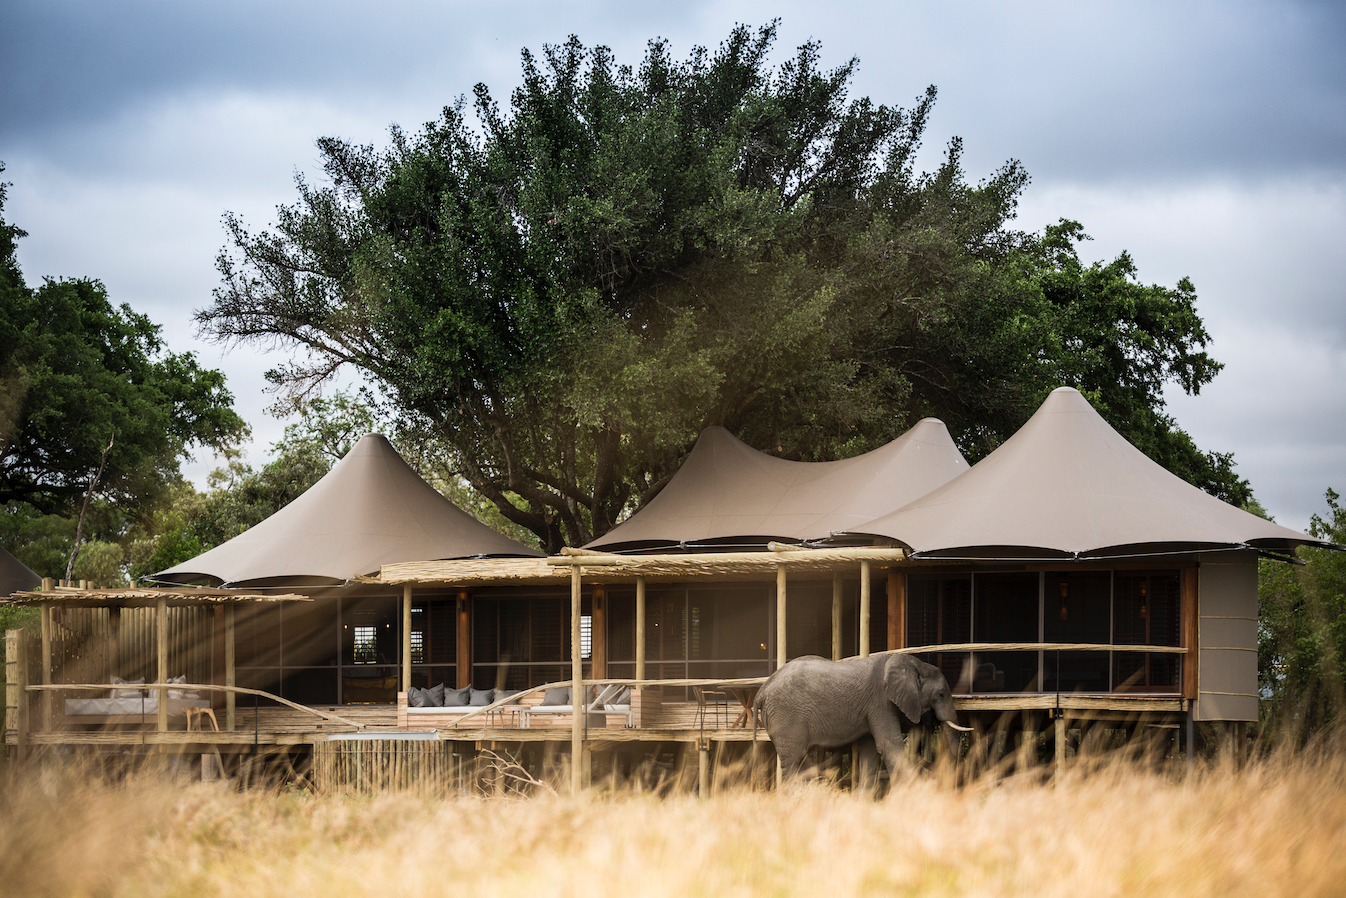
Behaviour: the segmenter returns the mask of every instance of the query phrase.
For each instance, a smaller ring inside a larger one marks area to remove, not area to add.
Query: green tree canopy
[[[25,232],[0,221],[0,503],[24,503],[45,514],[67,514],[83,495],[111,440],[98,492],[116,504],[131,508],[146,502],[177,477],[179,460],[193,447],[229,450],[246,432],[246,425],[231,409],[232,398],[219,371],[202,368],[191,354],[167,352],[156,325],[124,304],[114,308],[99,281],[47,279],[36,290],[25,284],[16,259],[16,242]],[[0,185],[0,213],[5,197]]]
[[[1259,678],[1263,696],[1269,700],[1264,706],[1264,731],[1289,739],[1300,739],[1346,720],[1346,616],[1346,552],[1304,547],[1297,550],[1298,566],[1271,560],[1261,560],[1259,582]],[[1329,488],[1325,495],[1328,516],[1313,515],[1307,532],[1340,546],[1346,545],[1346,509],[1341,506],[1339,494]]]
[[[327,183],[298,182],[299,201],[281,209],[273,230],[254,233],[229,215],[231,245],[218,258],[223,284],[197,320],[219,340],[279,341],[308,355],[270,373],[279,388],[300,396],[347,364],[361,370],[384,396],[398,424],[444,454],[444,465],[549,549],[586,542],[658,492],[706,425],[721,424],[754,445],[797,459],[828,459],[854,454],[891,439],[923,415],[938,415],[974,460],[1012,433],[1053,387],[1081,386],[1123,432],[1174,470],[1226,497],[1247,493],[1225,456],[1204,455],[1163,413],[1162,385],[1172,381],[1194,392],[1217,372],[1187,281],[1173,289],[1141,285],[1129,258],[1085,267],[1074,251],[1082,230],[1070,221],[1031,235],[1010,227],[1028,175],[1012,160],[979,184],[968,183],[956,139],[935,172],[917,173],[914,161],[936,94],[931,87],[906,110],[848,97],[857,60],[827,71],[813,42],[774,69],[768,63],[775,23],[755,31],[740,26],[713,52],[698,47],[679,62],[664,41],[652,41],[639,67],[619,65],[606,48],[586,49],[576,38],[523,57],[523,82],[504,109],[478,84],[472,122],[462,100],[414,135],[394,127],[384,150],[327,137],[319,141]]]

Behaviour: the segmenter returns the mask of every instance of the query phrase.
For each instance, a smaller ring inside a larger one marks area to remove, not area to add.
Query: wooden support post
[[[580,621],[582,604],[581,583],[581,567],[575,564],[571,570],[571,655],[572,677],[572,719],[571,752],[572,794],[577,795],[581,792],[583,784],[583,736],[584,714],[581,644],[581,625]]]
[[[900,571],[889,570],[887,580],[887,599],[888,603],[886,648],[890,650],[905,648],[906,594],[906,574]]]
[[[122,676],[120,650],[121,606],[114,606],[109,609],[109,643],[108,666],[109,674]]]
[[[594,585],[591,596],[591,676],[595,679],[603,679],[607,677],[606,610],[606,599],[605,590],[602,585]]]
[[[234,603],[227,603],[224,609],[225,644],[224,649],[224,677],[226,686],[233,687],[237,685],[236,678],[236,608]],[[236,693],[230,691],[225,694],[226,722],[226,732],[234,732],[236,727]]]
[[[1190,701],[1198,698],[1199,677],[1199,568],[1194,566],[1183,569],[1181,605],[1182,644],[1188,651],[1182,658],[1182,696]]]
[[[698,743],[698,796],[703,799],[710,797],[710,786],[709,769],[710,753],[708,743]]]
[[[15,755],[18,761],[23,762],[27,756],[28,713],[29,705],[25,688],[28,684],[27,643],[24,630],[8,630],[5,635],[6,651],[6,704],[7,708],[6,729],[13,729],[15,736]]]
[[[456,678],[457,688],[461,689],[470,686],[472,682],[471,598],[467,590],[458,592],[457,603],[456,636]]]
[[[409,583],[403,587],[401,648],[402,662],[401,691],[408,692],[411,685],[411,666],[412,662],[411,651],[412,607],[412,587]]]
[[[1065,718],[1059,712],[1054,722],[1055,760],[1054,776],[1058,783],[1064,775],[1066,763],[1066,755],[1067,729]]]
[[[842,654],[842,604],[843,582],[841,572],[834,572],[833,579],[831,629],[832,643],[832,660],[837,661],[841,660]]]
[[[52,681],[53,626],[51,602],[43,602],[40,607],[42,685],[51,685]],[[44,732],[50,731],[53,725],[52,690],[42,690],[40,702],[42,719],[40,729]]]
[[[862,657],[868,657],[870,653],[871,584],[871,567],[869,561],[861,561],[861,567],[859,625],[859,638],[860,642],[858,654]]]
[[[643,576],[636,579],[635,638],[635,679],[642,680],[646,678],[646,582]]]
[[[783,667],[787,660],[787,575],[784,566],[778,566],[777,570],[776,591],[777,662],[777,669]]]
[[[168,698],[167,681],[169,676],[168,669],[168,613],[166,597],[159,596],[156,601],[156,631],[158,699],[157,730],[165,733],[168,728]]]

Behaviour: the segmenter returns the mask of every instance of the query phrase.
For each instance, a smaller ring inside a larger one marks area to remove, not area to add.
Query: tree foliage
[[[67,514],[84,493],[110,439],[116,436],[97,490],[106,500],[130,508],[148,501],[177,477],[179,459],[194,447],[229,450],[246,431],[245,423],[231,410],[232,398],[219,371],[202,368],[191,354],[167,352],[156,325],[126,305],[113,306],[102,284],[92,279],[47,279],[35,290],[25,284],[16,259],[16,241],[24,232],[0,221],[0,503],[23,503],[45,514]],[[0,207],[3,211],[4,191],[0,186]]]
[[[1272,732],[1297,739],[1346,721],[1346,610],[1346,552],[1304,547],[1296,551],[1302,566],[1267,560],[1260,562],[1259,679],[1267,710],[1265,723]],[[1339,494],[1330,489],[1326,491],[1327,517],[1313,515],[1308,534],[1341,545],[1346,545],[1346,508],[1341,507]]]
[[[1067,221],[1034,235],[1010,227],[1028,175],[1014,160],[977,184],[968,183],[956,139],[935,171],[918,173],[914,162],[936,94],[931,87],[906,110],[847,95],[857,60],[826,70],[815,42],[771,68],[775,23],[755,31],[739,26],[714,52],[698,47],[679,62],[664,41],[652,41],[639,67],[619,65],[606,48],[586,49],[576,38],[523,57],[523,82],[503,110],[483,84],[476,87],[472,121],[462,100],[414,135],[394,127],[386,149],[320,139],[326,183],[298,182],[298,202],[280,209],[274,229],[255,233],[229,215],[231,245],[218,258],[223,284],[197,320],[221,340],[276,341],[302,351],[300,360],[270,372],[278,387],[300,397],[346,364],[361,370],[387,399],[397,422],[443,454],[443,465],[548,549],[588,541],[658,492],[706,425],[721,424],[756,446],[796,459],[849,456],[891,439],[923,415],[939,415],[974,460],[1011,434],[1054,386],[1079,385],[1129,438],[1177,472],[1226,498],[1247,495],[1227,456],[1203,455],[1162,411],[1165,382],[1196,391],[1217,372],[1187,281],[1172,289],[1140,284],[1130,257],[1087,267],[1077,257],[1080,225]]]

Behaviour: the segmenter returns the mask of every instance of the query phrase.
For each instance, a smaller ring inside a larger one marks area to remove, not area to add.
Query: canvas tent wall
[[[278,512],[233,539],[194,558],[153,575],[155,580],[180,583],[204,582],[252,587],[283,584],[339,584],[377,571],[382,564],[416,560],[476,557],[537,557],[540,553],[493,531],[453,505],[416,474],[382,435],[368,434],[315,485]]]
[[[973,468],[891,513],[848,529],[855,535],[887,536],[910,548],[917,557],[1032,557],[1056,559],[1151,554],[1159,551],[1252,548],[1286,551],[1298,545],[1326,543],[1240,510],[1198,489],[1155,463],[1109,426],[1077,390],[1066,387],[1056,389],[1018,432]]]
[[[1258,550],[1288,551],[1299,545],[1325,543],[1230,506],[1167,472],[1115,432],[1074,388],[1055,390],[1022,429],[971,470],[899,510],[854,528],[854,534],[888,537],[911,549],[915,558],[971,561],[966,577],[999,562],[1038,562],[1039,574],[1024,573],[1022,611],[1006,617],[1006,627],[1033,622],[1041,633],[1090,609],[1072,604],[1071,584],[1062,582],[1059,593],[1045,585],[1051,568],[1101,576],[1093,611],[1108,603],[1102,629],[1113,641],[1146,639],[1150,645],[1186,646],[1181,691],[1196,702],[1199,719],[1253,720],[1257,712],[1256,626]],[[1004,601],[985,605],[987,614],[1003,612]],[[1107,674],[1114,689],[1119,675],[1115,667]],[[1118,596],[1118,578],[1124,578],[1125,594]],[[978,606],[972,598],[969,613],[975,618]],[[1177,689],[1178,683],[1166,679],[1163,687]],[[1144,676],[1153,673],[1148,656]]]
[[[720,426],[706,429],[681,468],[653,500],[623,523],[585,547],[613,551],[764,544],[767,540],[802,541],[823,539],[906,504],[966,471],[968,466],[942,422],[928,417],[887,445],[853,458],[829,462],[800,462],[778,458],[749,447]]]
[[[381,434],[364,436],[320,481],[280,511],[231,540],[192,559],[154,575],[163,582],[222,584],[256,590],[281,589],[303,592],[317,601],[300,607],[260,606],[240,615],[238,643],[240,685],[263,689],[306,704],[331,704],[359,699],[393,701],[404,657],[401,635],[406,605],[402,591],[358,582],[362,575],[376,574],[382,565],[415,560],[485,557],[538,557],[541,553],[495,532],[457,508],[415,473]],[[419,596],[410,611],[414,619],[435,617],[444,633],[451,633],[458,618],[456,593],[440,591]],[[451,668],[455,661],[451,656],[436,662]]]
[[[0,597],[8,596],[19,591],[36,589],[41,583],[41,578],[4,548],[0,546]]]

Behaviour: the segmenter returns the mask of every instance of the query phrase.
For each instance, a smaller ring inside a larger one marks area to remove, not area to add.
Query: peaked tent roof
[[[382,435],[368,434],[320,480],[286,507],[238,536],[198,556],[155,575],[155,579],[173,582],[191,582],[203,579],[233,585],[300,581],[337,582],[376,572],[384,563],[490,556],[536,556],[541,554],[488,528],[453,505],[417,475]]]
[[[1056,389],[1018,432],[968,472],[897,511],[851,529],[852,533],[890,537],[924,556],[1069,556],[1114,555],[1126,552],[1244,546],[1286,551],[1300,544],[1329,545],[1238,509],[1187,483],[1144,455],[1109,425],[1077,390],[1066,387]]]
[[[800,462],[778,458],[749,447],[720,426],[706,428],[684,463],[660,493],[635,515],[586,547],[613,550],[768,539],[797,540],[822,539],[898,507],[926,493],[968,469],[968,464],[952,441],[943,422],[927,417],[894,441],[863,455],[833,462]]]
[[[42,580],[39,576],[2,547],[0,547],[0,597],[8,596],[16,592],[37,589],[41,584]]]

